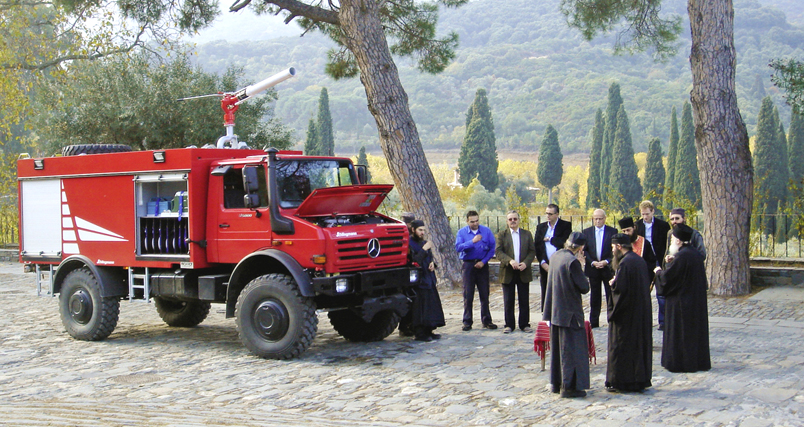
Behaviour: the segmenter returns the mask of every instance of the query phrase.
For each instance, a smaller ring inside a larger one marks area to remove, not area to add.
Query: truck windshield
[[[319,188],[354,185],[353,176],[353,167],[350,162],[333,160],[279,160],[276,164],[276,174],[279,193],[279,205],[283,208],[296,208],[315,190]]]

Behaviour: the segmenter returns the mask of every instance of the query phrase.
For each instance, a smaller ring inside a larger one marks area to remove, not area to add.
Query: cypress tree
[[[465,187],[477,176],[480,183],[489,191],[494,191],[498,184],[498,177],[497,173],[498,163],[493,121],[485,89],[477,89],[474,101],[467,114],[467,123],[466,132],[458,161],[458,166],[461,184]]]
[[[666,169],[664,191],[664,205],[669,208],[673,205],[672,201],[670,200],[674,191],[675,167],[677,150],[679,139],[679,133],[676,107],[673,107],[671,113],[671,120],[670,139],[668,149],[667,165]]]
[[[304,151],[305,155],[309,155],[313,156],[319,154],[318,147],[319,147],[317,133],[317,127],[314,119],[311,117],[308,124],[307,136],[305,142],[304,147]]]
[[[623,102],[620,92],[620,86],[616,83],[612,83],[608,92],[608,103],[606,111],[606,119],[601,154],[601,196],[604,200],[609,191],[611,165],[613,156],[614,142],[617,125],[617,116],[619,109]]]
[[[561,182],[563,175],[563,156],[561,152],[557,132],[551,124],[547,126],[543,141],[540,148],[537,170],[537,176],[540,183],[548,188],[548,203],[553,203],[552,194],[552,189],[557,186]]]
[[[612,155],[609,198],[608,199],[609,207],[622,213],[627,213],[637,206],[642,197],[642,188],[638,176],[638,169],[635,161],[629,122],[624,108],[622,104],[617,114],[617,125],[614,137],[614,147]]]
[[[788,153],[789,179],[793,181],[797,186],[801,187],[804,176],[804,117],[795,108],[791,115],[791,119],[788,140]]]
[[[785,199],[788,180],[788,168],[779,166],[787,164],[787,145],[782,140],[781,136],[782,130],[777,109],[773,106],[772,97],[768,96],[763,99],[757,122],[757,130],[753,158],[755,177],[754,195],[757,207],[760,211],[770,215],[776,214],[781,202]],[[768,227],[772,227],[767,232],[773,232],[773,218],[767,218]]]
[[[681,130],[681,134],[679,139],[675,161],[675,172],[673,189],[676,195],[682,202],[687,201],[699,209],[701,205],[701,193],[699,171],[697,163],[697,150],[695,144],[694,128],[691,105],[685,101],[682,109]]]
[[[319,149],[319,154],[326,156],[334,156],[334,138],[332,120],[329,105],[328,93],[326,88],[322,88],[319,99],[317,122],[317,133]]]
[[[649,148],[647,153],[643,195],[645,199],[658,199],[662,197],[665,178],[665,170],[662,161],[662,150],[659,138],[653,138],[649,144]]]
[[[590,157],[588,173],[586,207],[589,208],[595,208],[601,205],[600,181],[601,155],[602,146],[605,127],[602,110],[598,109],[595,116],[595,124],[592,130],[592,137]]]
[[[357,158],[357,164],[366,166],[366,180],[365,184],[371,183],[371,175],[370,170],[368,166],[368,162],[366,153],[365,146],[361,146]]]

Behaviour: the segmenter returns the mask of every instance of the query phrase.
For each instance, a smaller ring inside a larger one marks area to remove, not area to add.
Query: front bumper
[[[411,274],[418,274],[418,269],[409,267],[375,270],[323,277],[313,278],[313,288],[316,293],[330,296],[353,295],[363,295],[368,296],[390,290],[397,290],[401,291],[414,286],[416,282]]]

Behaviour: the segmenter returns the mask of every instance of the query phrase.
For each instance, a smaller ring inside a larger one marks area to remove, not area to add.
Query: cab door
[[[210,212],[208,228],[210,239],[210,256],[217,255],[212,262],[227,263],[237,263],[248,254],[271,245],[270,219],[268,213],[268,197],[265,165],[260,164],[255,165],[227,165],[216,168],[212,173],[210,191],[217,193],[211,194],[210,201],[216,200],[215,212]],[[244,182],[244,175],[257,177],[256,182]],[[257,192],[249,194],[246,185],[256,188]],[[248,209],[247,205],[255,206]],[[250,196],[250,201],[245,200]]]

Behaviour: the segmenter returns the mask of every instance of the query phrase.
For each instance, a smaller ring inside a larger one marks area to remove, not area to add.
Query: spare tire
[[[128,152],[132,151],[132,147],[127,145],[119,144],[83,144],[81,145],[70,145],[62,148],[62,156],[74,156],[84,154],[98,154],[109,153]]]

